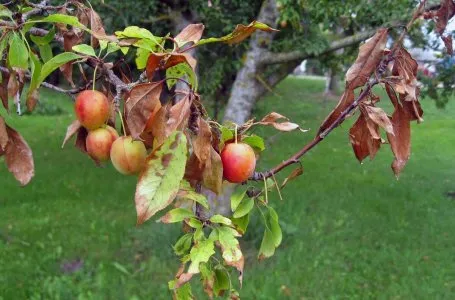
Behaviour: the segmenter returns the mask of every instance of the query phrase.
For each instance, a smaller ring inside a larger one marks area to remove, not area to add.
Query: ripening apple
[[[123,136],[114,141],[112,145],[110,155],[113,166],[121,173],[127,175],[137,174],[142,170],[145,165],[147,154],[145,146],[142,141],[134,141],[131,136]]]
[[[85,90],[78,94],[75,103],[75,109],[76,117],[85,128],[89,130],[93,130],[101,127],[107,120],[109,116],[109,103],[107,97],[102,93],[98,91],[94,90]]]
[[[88,154],[94,159],[98,161],[103,162],[109,160],[110,156],[111,147],[113,143],[118,137],[118,135],[114,128],[110,127],[109,125],[104,128],[100,128],[90,131],[87,136],[86,141],[86,146]]]
[[[255,169],[256,163],[256,159],[254,151],[248,144],[242,143],[230,143],[226,144],[221,153],[221,158],[223,166],[223,175],[226,180],[233,183],[240,183],[246,181],[249,177],[253,175]]]

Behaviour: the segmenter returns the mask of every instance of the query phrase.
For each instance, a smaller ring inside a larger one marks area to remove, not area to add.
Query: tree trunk
[[[262,73],[263,69],[259,62],[261,56],[267,52],[273,39],[273,34],[259,31],[254,34],[250,41],[250,48],[247,53],[244,66],[240,69],[234,82],[229,100],[225,111],[224,121],[232,121],[239,124],[244,123],[249,117],[257,99],[263,92],[263,85],[256,79],[256,75]],[[267,0],[263,2],[257,21],[273,26],[277,23],[278,13],[275,0]]]
[[[340,78],[335,68],[331,68],[328,73],[326,85],[324,94],[328,96],[335,95],[336,95],[339,90],[339,86]]]

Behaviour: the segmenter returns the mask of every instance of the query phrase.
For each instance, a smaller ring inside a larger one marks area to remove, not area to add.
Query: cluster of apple
[[[131,136],[125,136],[119,137],[116,129],[106,124],[109,117],[110,107],[107,97],[101,92],[94,90],[86,90],[78,94],[75,103],[75,114],[80,123],[88,130],[88,134],[86,138],[86,148],[88,153],[95,161],[104,162],[111,159],[113,166],[121,173],[127,175],[136,174],[140,172],[145,164],[147,153],[144,143],[140,141],[134,141]]]

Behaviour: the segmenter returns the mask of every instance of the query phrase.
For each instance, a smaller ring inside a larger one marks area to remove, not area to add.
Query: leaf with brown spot
[[[34,164],[32,152],[30,148],[27,143],[20,134],[6,124],[6,128],[8,135],[8,143],[5,150],[5,161],[9,171],[10,171],[21,184],[23,186],[28,184],[34,175]]]
[[[281,185],[281,189],[285,187],[288,182],[298,177],[303,174],[303,168],[304,167],[300,166],[296,168],[287,176]]]
[[[181,132],[174,132],[166,141],[149,155],[147,159],[145,168],[140,175],[136,189],[135,198],[137,217],[137,225],[141,224],[150,218],[157,212],[167,207],[174,199],[179,191],[180,183],[184,175],[187,156],[187,141],[185,135]]]
[[[77,120],[75,120],[69,125],[67,129],[66,134],[61,147],[63,148],[68,140],[77,133],[82,126],[80,122]]]
[[[138,138],[144,130],[148,120],[156,107],[160,102],[159,98],[162,90],[162,83],[145,83],[137,85],[131,90],[129,99],[126,101],[125,106],[126,121],[131,134],[134,139]]]
[[[38,104],[39,96],[39,91],[38,89],[34,89],[31,94],[27,95],[26,104],[26,106],[29,112],[31,112],[35,109],[37,102]]]
[[[184,98],[170,108],[169,113],[169,118],[167,121],[165,130],[167,137],[176,130],[183,129],[187,125],[188,119],[190,115],[190,109],[191,103],[189,95],[186,95]]]
[[[367,121],[364,114],[362,113],[357,120],[350,130],[350,141],[357,159],[361,162],[368,156],[370,156],[370,160],[374,158],[381,145],[381,141],[380,138],[374,138],[379,136],[379,126],[374,123],[369,126],[367,125]],[[373,131],[374,135],[370,132]]]
[[[202,173],[203,184],[204,186],[218,195],[222,192],[223,188],[222,184],[223,176],[223,167],[220,155],[211,147],[210,157],[209,161],[205,165],[205,167]]]
[[[389,118],[383,109],[376,107],[368,105],[361,105],[361,109],[364,113],[364,115],[368,116],[369,119],[382,128],[388,133],[393,134],[393,126]]]
[[[204,164],[207,162],[210,162],[209,157],[210,159],[212,144],[211,146],[212,133],[211,128],[207,122],[204,119],[200,118],[198,120],[198,126],[199,130],[196,136],[193,141],[193,149],[195,154],[200,162]]]
[[[8,135],[6,124],[3,118],[3,117],[0,116],[0,150],[5,150],[5,148],[9,140]]]
[[[180,47],[188,43],[197,43],[201,39],[205,26],[202,24],[190,24],[181,31],[178,35],[174,37],[174,39]]]
[[[10,78],[9,72],[5,72],[1,71],[2,73],[2,81],[0,84],[0,97],[2,101],[2,103],[5,109],[8,111],[9,106],[8,99],[8,90],[9,76]]]
[[[192,273],[182,273],[181,275],[177,277],[177,280],[175,284],[175,288],[179,288],[185,284],[190,281],[194,274]]]

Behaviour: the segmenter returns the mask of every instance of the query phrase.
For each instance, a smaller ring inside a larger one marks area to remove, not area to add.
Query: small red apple
[[[98,91],[94,90],[85,90],[78,94],[75,103],[75,109],[76,117],[85,128],[89,130],[93,130],[98,128],[102,126],[107,120],[109,116],[109,103],[107,97],[102,93]]]
[[[256,163],[256,159],[254,151],[248,144],[242,143],[228,143],[223,149],[221,153],[221,157],[223,166],[223,175],[226,180],[233,183],[240,183],[246,181],[249,177],[253,175],[255,169]]]
[[[88,154],[94,159],[98,161],[103,162],[109,160],[112,143],[118,138],[117,132],[111,126],[106,126],[106,128],[99,128],[89,132],[86,139],[86,146]]]
[[[127,175],[137,174],[142,170],[145,165],[147,153],[144,143],[140,141],[134,141],[131,136],[123,136],[114,141],[112,145],[110,155],[113,166],[121,173]]]

